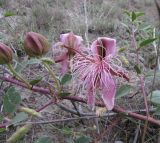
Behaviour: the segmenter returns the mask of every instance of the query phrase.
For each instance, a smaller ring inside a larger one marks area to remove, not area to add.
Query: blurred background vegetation
[[[40,32],[46,36],[52,41],[56,40],[59,37],[60,33],[64,33],[66,31],[72,31],[84,37],[86,29],[85,18],[84,1],[74,0],[0,0],[0,18],[1,16],[0,23],[0,41],[15,41],[14,38],[23,36],[25,32],[30,31]],[[87,0],[87,11],[88,27],[89,39],[92,40],[97,36],[106,36],[119,37],[123,36],[126,31],[121,22],[125,23],[126,19],[124,15],[124,11],[127,10],[141,11],[145,13],[145,16],[143,20],[150,24],[156,25],[158,21],[158,17],[154,3],[154,1],[150,0],[117,0],[119,1],[111,0]]]

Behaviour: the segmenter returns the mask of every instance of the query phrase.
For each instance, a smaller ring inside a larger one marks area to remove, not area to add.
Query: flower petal
[[[112,110],[114,106],[115,97],[116,91],[116,85],[114,80],[113,77],[108,74],[109,73],[102,72],[101,77],[102,75],[101,84],[101,88],[102,88],[101,90],[102,98],[108,110]]]
[[[116,53],[116,40],[111,38],[103,37],[99,37],[98,39],[93,42],[91,46],[91,50],[93,54],[98,55],[104,57],[111,55],[114,56]],[[100,49],[101,47],[101,53],[100,51],[99,47]],[[102,51],[106,53],[105,54],[103,53],[102,52]],[[103,48],[105,49],[102,49]],[[104,50],[106,51],[103,51]]]
[[[67,53],[64,53],[64,54],[55,58],[55,62],[60,62],[61,66],[61,74],[63,75],[68,72],[69,68],[69,61]]]
[[[62,34],[60,36],[60,40],[63,44],[72,48],[79,49],[81,47],[82,43],[83,40],[81,36],[74,35],[74,33],[72,32],[64,34]]]

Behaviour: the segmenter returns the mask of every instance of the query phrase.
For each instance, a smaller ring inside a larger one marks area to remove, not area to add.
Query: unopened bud
[[[66,46],[70,48],[72,48],[70,49],[68,49],[68,51],[70,55],[74,55],[75,53],[75,51],[71,50],[72,49],[75,49],[80,50],[81,46],[82,46],[82,42],[83,40],[81,36],[76,35],[72,32],[64,34],[62,34],[60,36],[60,41],[64,44],[64,48]]]
[[[40,113],[32,109],[24,107],[21,107],[19,110],[33,116],[40,117],[42,117]]]
[[[11,62],[13,57],[12,56],[13,53],[11,48],[2,43],[0,43],[0,64],[7,64]]]
[[[31,124],[26,124],[28,125],[24,125],[24,126],[19,128],[7,141],[7,143],[16,143],[22,138],[23,138],[26,133],[28,133],[31,128]]]
[[[28,32],[26,35],[24,42],[24,48],[27,54],[31,57],[40,57],[44,54],[46,54],[49,50],[49,43],[47,39],[42,35],[34,32]]]

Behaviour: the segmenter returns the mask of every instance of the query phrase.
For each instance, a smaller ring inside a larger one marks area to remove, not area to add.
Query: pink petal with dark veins
[[[110,55],[114,56],[116,53],[116,40],[111,38],[103,37],[99,37],[98,39],[93,42],[91,46],[91,50],[93,54],[101,56],[103,58],[104,58]]]
[[[114,106],[115,97],[116,91],[116,85],[114,80],[113,77],[112,77],[108,74],[104,72],[102,72],[101,75],[102,76],[101,83],[101,88],[102,88],[101,90],[102,98],[105,104],[107,109],[110,110],[112,110]]]

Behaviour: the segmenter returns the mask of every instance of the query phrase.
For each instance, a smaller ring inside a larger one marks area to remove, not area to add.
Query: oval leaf
[[[37,59],[29,59],[31,60],[20,62],[22,63],[17,63],[17,65],[15,69],[18,73],[21,73],[28,65],[39,64],[41,63],[41,61]]]
[[[6,113],[11,113],[15,111],[17,106],[19,105],[21,101],[21,97],[19,93],[14,87],[10,87],[6,93],[3,99],[3,101],[4,109]]]
[[[11,124],[16,124],[27,119],[28,117],[28,115],[26,113],[22,112],[20,113],[19,113],[12,119]]]
[[[38,77],[34,79],[29,82],[31,85],[35,85],[40,82],[43,78],[42,77]]]
[[[135,19],[136,20],[137,17],[135,12],[133,10],[132,15],[132,23]]]
[[[62,77],[61,82],[62,86],[63,85],[72,79],[72,75],[70,74],[66,74]]]
[[[116,97],[118,99],[130,93],[130,92],[132,88],[132,86],[128,85],[123,85],[117,90]]]
[[[152,98],[151,95],[149,97],[151,102],[156,105],[160,105],[160,90],[156,90],[152,92]]]

